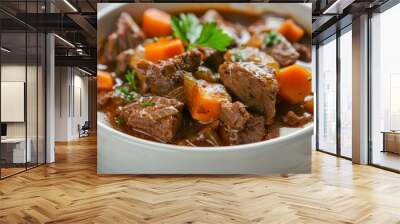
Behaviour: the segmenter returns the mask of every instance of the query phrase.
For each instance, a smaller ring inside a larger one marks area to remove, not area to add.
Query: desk
[[[383,148],[382,152],[390,152],[398,154],[400,154],[400,131],[384,131],[380,132],[383,134]]]
[[[1,159],[3,159],[8,163],[20,163],[31,162],[31,146],[32,142],[30,138],[27,138],[27,142],[26,153],[25,155],[25,138],[4,138],[6,139],[1,139]]]

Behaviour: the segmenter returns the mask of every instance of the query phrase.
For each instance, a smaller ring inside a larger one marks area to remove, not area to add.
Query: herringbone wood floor
[[[366,166],[353,165],[348,161],[318,152],[313,154],[313,173],[308,175],[295,175],[285,178],[278,175],[265,177],[249,176],[130,176],[126,175],[112,176],[96,176],[96,143],[94,138],[87,138],[68,144],[57,144],[56,163],[40,167],[10,178],[0,181],[0,223],[165,223],[171,224],[188,223],[371,223],[400,223],[400,175],[375,168]]]

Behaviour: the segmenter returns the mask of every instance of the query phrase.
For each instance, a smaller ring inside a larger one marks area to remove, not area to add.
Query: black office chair
[[[85,122],[80,128],[80,125],[78,125],[79,138],[84,137],[90,136],[89,135],[90,125],[89,121],[85,121]]]

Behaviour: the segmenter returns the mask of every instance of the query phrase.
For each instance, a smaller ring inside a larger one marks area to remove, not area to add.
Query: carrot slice
[[[108,91],[112,90],[113,84],[113,79],[110,73],[101,71],[98,71],[97,74],[97,90]]]
[[[312,83],[311,82],[311,73],[306,69],[301,66],[297,65],[292,65],[282,69],[278,72],[276,76],[279,86],[279,96],[290,103],[297,104],[303,103],[306,96],[310,95]]]
[[[278,30],[278,32],[285,36],[288,40],[292,42],[296,42],[302,38],[304,34],[304,30],[299,26],[292,20],[291,19],[287,19],[281,26]]]
[[[308,113],[313,114],[314,110],[314,101],[312,96],[307,98],[306,99],[304,102],[304,108]]]
[[[229,95],[226,91],[223,85],[214,83],[209,83],[204,80],[197,80],[193,77],[189,75],[184,75],[184,89],[185,101],[188,108],[192,116],[192,118],[204,124],[210,123],[218,119],[220,115],[220,109],[222,101],[232,101]]]
[[[184,47],[183,42],[179,39],[160,38],[159,42],[154,42],[146,45],[145,48],[145,56],[144,54],[145,59],[155,62],[173,57],[180,54],[184,52]]]
[[[172,32],[172,28],[169,14],[160,10],[154,8],[150,8],[145,11],[143,17],[143,30],[147,36],[147,37],[164,36],[170,35]]]

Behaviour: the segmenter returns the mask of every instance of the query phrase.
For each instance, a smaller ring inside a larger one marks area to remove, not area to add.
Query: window
[[[397,5],[381,13],[374,15],[371,19],[371,41],[371,97],[370,101],[371,107],[370,115],[371,125],[371,131],[372,151],[370,155],[372,164],[381,166],[397,170],[400,170],[400,134],[390,133],[392,131],[400,131],[400,103],[399,99],[400,93],[400,69],[398,52],[400,52],[400,46],[398,41],[400,38],[400,34],[397,29],[392,28],[397,27],[400,20],[400,5]],[[389,135],[394,135],[389,138],[384,139],[384,132],[389,132]]]
[[[351,25],[342,31],[340,38],[340,154],[345,157],[352,158],[352,34]]]

